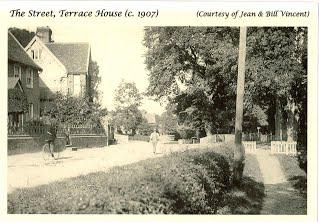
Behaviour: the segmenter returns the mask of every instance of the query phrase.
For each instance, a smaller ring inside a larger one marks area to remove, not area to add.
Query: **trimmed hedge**
[[[112,168],[109,172],[100,172],[78,177],[33,188],[25,189],[20,189],[8,195],[8,213],[78,213],[97,214],[101,213],[130,214],[214,214],[224,207],[225,202],[224,199],[230,189],[231,174],[228,155],[214,152],[210,149],[205,149],[201,150],[193,150],[180,153],[176,153],[169,156],[146,160],[137,163],[119,167]]]

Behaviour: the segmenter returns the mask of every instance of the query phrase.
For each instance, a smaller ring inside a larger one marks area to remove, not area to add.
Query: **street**
[[[68,149],[62,152],[58,160],[45,163],[41,152],[35,153],[30,153],[8,156],[8,173],[7,177],[8,193],[12,192],[17,188],[31,187],[49,183],[63,179],[100,171],[107,171],[110,167],[119,166],[136,162],[149,158],[159,157],[163,154],[159,153],[155,155],[152,152],[152,148],[151,143],[136,141],[125,144],[112,145],[108,147],[81,149],[74,151]]]

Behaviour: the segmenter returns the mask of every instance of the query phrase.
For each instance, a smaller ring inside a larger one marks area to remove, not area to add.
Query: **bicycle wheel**
[[[47,144],[44,144],[42,152],[43,159],[46,161],[51,159],[53,158],[50,150],[49,144],[45,143]]]

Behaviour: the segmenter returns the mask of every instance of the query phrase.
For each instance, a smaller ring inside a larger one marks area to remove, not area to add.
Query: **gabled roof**
[[[18,84],[18,88],[19,87],[22,92],[23,90],[23,89],[21,85],[20,78],[18,77],[8,77],[8,89],[14,89]]]
[[[90,53],[90,48],[89,43],[45,43],[45,45],[55,56],[65,67],[68,73],[72,74],[79,73],[84,73],[88,72],[88,64]]]
[[[42,72],[42,68],[35,63],[32,59],[26,52],[19,42],[18,41],[13,35],[12,33],[8,32],[8,60],[9,60],[23,64],[30,66],[38,70],[41,70]]]

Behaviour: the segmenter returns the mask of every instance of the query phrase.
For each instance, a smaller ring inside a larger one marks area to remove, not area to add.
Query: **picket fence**
[[[297,142],[293,142],[279,141],[271,141],[271,154],[283,154],[295,156],[297,155]]]
[[[39,136],[46,135],[49,130],[50,126],[41,123],[35,122],[37,123],[30,123],[18,128],[8,127],[8,135],[11,136],[24,136],[28,135],[35,136]],[[84,135],[91,134],[104,134],[105,132],[103,127],[91,125],[86,126],[82,125],[69,125],[68,127],[66,126],[59,126],[57,132],[58,135],[71,134],[77,135],[86,134]]]
[[[246,154],[247,153],[256,153],[257,150],[256,141],[242,141],[243,146],[244,146]]]

